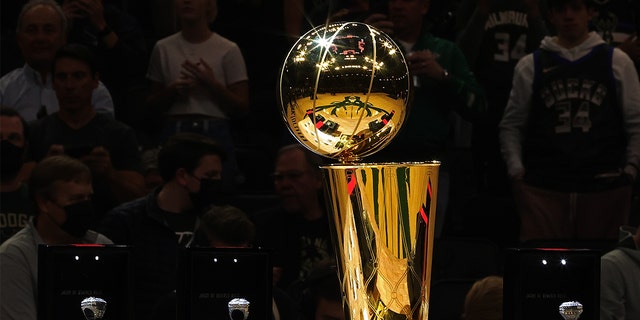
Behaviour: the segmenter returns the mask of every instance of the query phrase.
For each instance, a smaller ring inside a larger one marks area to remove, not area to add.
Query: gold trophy
[[[360,163],[361,159],[382,149],[398,132],[407,117],[411,93],[411,79],[405,59],[396,43],[381,31],[367,24],[354,22],[341,22],[318,27],[303,35],[295,44],[286,58],[279,76],[279,100],[284,121],[295,138],[310,150],[320,155],[339,160],[337,164],[322,166],[328,205],[331,210],[332,237],[337,254],[338,270],[343,293],[343,305],[348,319],[428,319],[431,265],[437,192],[439,161],[401,163]]]

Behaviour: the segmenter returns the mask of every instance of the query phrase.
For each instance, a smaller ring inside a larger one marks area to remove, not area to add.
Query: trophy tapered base
[[[439,162],[351,164],[321,166],[325,180],[325,191],[331,214],[332,232],[347,317],[352,320],[371,319],[427,319],[431,273],[431,261],[433,246]]]

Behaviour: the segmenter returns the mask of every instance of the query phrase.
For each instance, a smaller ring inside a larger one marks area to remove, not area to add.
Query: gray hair
[[[61,18],[62,29],[65,34],[67,32],[68,24],[66,16],[60,5],[56,1],[52,0],[30,0],[23,6],[19,14],[16,28],[16,32],[21,32],[23,25],[23,18],[25,14],[33,8],[40,5],[49,6],[57,12]]]

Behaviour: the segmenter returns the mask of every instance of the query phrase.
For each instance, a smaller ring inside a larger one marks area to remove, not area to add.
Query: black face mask
[[[69,234],[77,238],[83,238],[85,234],[89,229],[93,223],[94,215],[93,207],[91,201],[87,200],[64,206],[63,208],[66,214],[66,219],[60,227]]]
[[[16,177],[23,165],[24,148],[15,145],[7,140],[2,140],[0,143],[0,180],[5,181],[10,180]]]
[[[228,204],[229,192],[226,192],[220,179],[204,179],[200,179],[200,190],[197,192],[191,192],[190,197],[193,205],[199,214],[202,214],[209,207],[214,205]]]

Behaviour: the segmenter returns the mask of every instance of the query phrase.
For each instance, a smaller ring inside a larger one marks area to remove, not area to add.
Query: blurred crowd
[[[356,21],[367,23],[388,34],[404,53],[413,80],[411,110],[400,134],[384,150],[363,161],[441,161],[435,238],[474,237],[492,241],[502,248],[540,240],[597,241],[614,248],[620,227],[640,224],[640,187],[636,179],[640,165],[640,5],[631,0],[370,0],[325,0],[227,1],[205,0],[25,0],[1,2],[0,127],[1,138],[0,259],[0,318],[36,320],[32,293],[21,290],[32,281],[34,244],[107,243],[136,245],[137,291],[154,292],[137,303],[136,319],[148,319],[158,300],[175,289],[178,249],[191,246],[216,247],[262,247],[273,250],[273,278],[278,297],[275,319],[324,319],[316,311],[339,314],[329,307],[306,306],[309,299],[335,307],[340,297],[331,277],[330,288],[314,288],[335,258],[319,166],[336,162],[313,153],[291,135],[283,118],[278,92],[280,69],[293,44],[306,32],[327,22]],[[12,259],[26,259],[12,266],[1,265]],[[5,276],[16,272],[22,274],[7,282]],[[467,319],[475,319],[468,304]],[[21,293],[9,297],[11,289]]]

